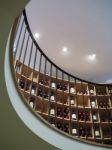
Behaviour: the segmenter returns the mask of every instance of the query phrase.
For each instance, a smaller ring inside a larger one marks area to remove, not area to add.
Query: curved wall
[[[96,148],[100,150],[104,150],[107,148],[103,148],[87,144],[76,141],[69,138],[58,133],[50,128],[46,125],[41,122],[33,113],[31,113],[27,107],[23,102],[18,94],[17,90],[14,85],[13,79],[11,75],[11,73],[9,61],[9,45],[6,46],[8,46],[6,50],[5,63],[5,73],[6,83],[9,96],[12,104],[15,109],[15,110],[21,119],[26,125],[29,128],[38,136],[45,140],[51,144],[54,145],[59,148],[64,150],[68,150],[70,147],[70,150],[74,150],[74,147],[78,149],[79,150],[83,149],[83,148],[87,150],[96,150]],[[12,87],[10,88],[7,87]]]
[[[32,114],[29,110],[24,104],[21,100],[14,85],[13,80],[11,74],[11,72],[9,62],[9,45],[7,45],[5,61],[5,74],[7,89],[8,91],[11,102],[19,116],[28,127],[29,128],[38,136],[39,136],[51,144],[57,146],[55,147],[59,147],[61,149],[68,150],[70,146],[70,148],[71,150],[75,148],[74,147],[78,149],[79,150],[83,148],[86,148],[86,150],[90,150],[88,149],[95,150],[96,148],[96,146],[91,145],[78,142],[79,141],[75,141],[71,139],[69,139],[69,138],[62,135],[61,135],[48,127],[44,124]],[[97,149],[107,149],[105,148],[97,147]],[[7,87],[12,87],[10,88]],[[54,147],[53,149],[55,149]]]
[[[41,149],[52,150],[57,149],[41,139],[30,131],[24,124],[20,119],[14,110],[12,106],[6,89],[4,71],[4,61],[6,45],[8,37],[9,32],[12,25],[14,21],[16,16],[18,16],[21,11],[29,0],[21,0],[17,1],[13,0],[8,1],[4,0],[1,0],[0,3],[0,48],[0,149],[3,150],[8,150],[6,149],[15,150],[29,150],[33,149],[34,150]],[[8,86],[8,88],[12,88],[10,87]],[[14,98],[13,96],[14,100],[17,100]],[[12,89],[11,92],[13,93]]]

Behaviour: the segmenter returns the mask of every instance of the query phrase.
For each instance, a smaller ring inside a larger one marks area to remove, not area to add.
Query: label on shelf
[[[97,120],[97,116],[95,115],[93,115],[93,120],[97,121],[95,120]]]
[[[95,101],[92,101],[91,104],[92,107],[95,107]]]
[[[56,88],[56,83],[54,82],[52,82],[51,85],[52,88]]]
[[[96,94],[93,92],[95,91],[91,89],[90,92],[90,94]]]
[[[33,88],[31,91],[31,94],[35,94],[35,90]]]
[[[95,132],[95,136],[100,136],[100,134],[99,130],[96,130]]]
[[[71,105],[74,105],[74,100],[71,100]]]
[[[50,99],[51,101],[55,101],[55,96],[51,96]]]
[[[71,88],[70,89],[70,93],[75,93],[75,89],[73,87]]]
[[[53,109],[51,109],[50,112],[51,115],[54,115],[55,114],[55,110]]]
[[[77,129],[73,128],[75,129],[72,129],[72,134],[77,134]]]
[[[31,100],[30,105],[33,109],[34,105],[34,104]]]
[[[54,123],[50,124],[54,127],[55,127],[55,124]]]
[[[72,114],[72,119],[76,119],[76,114]]]

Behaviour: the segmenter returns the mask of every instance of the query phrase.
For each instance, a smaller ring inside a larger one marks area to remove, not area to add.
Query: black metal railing
[[[104,145],[111,146],[112,144],[112,85],[102,84],[95,83],[83,80],[68,73],[63,70],[51,61],[45,54],[41,49],[34,38],[29,26],[25,10],[24,10],[18,22],[15,35],[13,50],[14,64],[15,74],[17,79],[18,87],[27,102],[35,112],[52,125],[60,131],[65,134],[80,140],[85,141],[89,143],[95,143],[100,145]],[[104,114],[109,113],[108,117]]]

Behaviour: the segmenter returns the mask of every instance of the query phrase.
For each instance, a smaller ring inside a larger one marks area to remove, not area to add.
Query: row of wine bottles
[[[101,101],[103,102],[99,102],[99,107],[102,108],[106,108],[110,107],[110,106],[108,101]]]
[[[88,127],[84,126],[86,127],[80,126],[79,128],[77,127],[72,127],[71,131],[72,133],[72,135],[83,137],[93,137],[92,132],[92,130]],[[58,123],[57,126],[57,128],[64,131],[65,132],[69,133],[70,132],[70,128],[68,124],[65,124],[63,128],[63,125],[60,123]],[[94,133],[95,137],[101,137],[100,129],[97,127],[95,127],[95,132]]]
[[[70,115],[71,114],[71,118],[72,120],[76,120],[78,119],[80,121],[91,121],[92,118],[94,122],[98,121],[99,119],[98,120],[98,115],[97,113],[93,113],[92,116],[91,120],[90,117],[90,116],[89,112],[85,111],[79,111],[77,116],[77,113],[74,111],[73,110],[70,114],[70,112],[68,107],[63,107],[65,108],[61,107],[57,107],[57,117],[62,117],[68,119],[70,119]],[[109,114],[108,112],[108,116],[106,113],[106,115],[102,115],[102,112],[100,115],[99,113],[101,122],[112,122],[112,119],[111,110]],[[56,112],[55,108],[51,107],[53,108],[50,108],[50,115],[55,115],[55,110]],[[30,105],[33,109],[35,105],[35,104],[34,100],[32,100],[30,101]]]
[[[61,90],[69,92],[70,90],[70,93],[76,93],[76,90],[74,86],[70,86],[70,89],[68,85],[60,83],[57,83],[57,85],[54,81],[52,82],[51,83],[51,88],[57,89],[56,88],[59,90]],[[96,94],[95,91],[93,89],[87,90],[89,89],[84,89],[86,90],[81,91],[83,90],[78,91],[77,89],[77,94],[83,94],[90,95],[88,94],[93,95],[97,95],[95,94],[100,95],[106,95],[107,93],[101,90],[96,90]],[[20,79],[19,82],[19,84],[22,89],[25,87],[26,88],[27,88],[28,89],[32,89],[32,92],[33,90],[35,94],[37,86],[36,88],[37,85],[33,85],[32,83],[32,87],[30,84],[28,88],[26,85],[26,87],[25,86],[25,80],[24,79]],[[44,85],[46,85],[46,81],[42,80],[39,82],[39,84]]]
[[[48,99],[50,99],[51,102],[55,102],[56,98],[56,95],[52,92],[48,93],[41,88],[39,88],[37,92],[38,92],[38,96]],[[98,102],[98,104],[99,108],[109,108],[110,106],[109,102],[107,101],[102,101]],[[22,90],[23,89],[25,88],[25,80],[19,80],[19,84]],[[36,94],[36,90],[34,86],[35,85],[32,85],[31,94],[37,95]],[[94,108],[96,107],[96,103],[94,99],[92,100],[91,101],[91,107]],[[72,96],[70,96],[71,105],[74,105],[75,103],[75,102]],[[27,86],[26,87],[27,89]]]

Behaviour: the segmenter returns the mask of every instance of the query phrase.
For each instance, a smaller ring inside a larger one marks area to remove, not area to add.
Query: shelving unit
[[[69,77],[65,79],[63,73],[61,78],[58,77],[58,73],[56,71],[56,76],[52,76],[52,73],[48,75],[45,70],[44,74],[29,67],[17,60],[15,64],[15,69],[18,86],[21,92],[22,93],[32,109],[47,121],[53,126],[66,133],[74,137],[82,139],[88,141],[110,145],[112,145],[112,85],[97,85],[84,82]],[[52,71],[52,66],[51,69]]]

